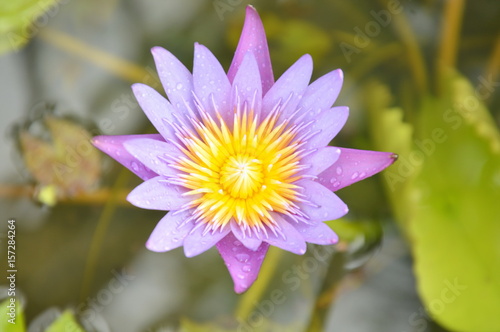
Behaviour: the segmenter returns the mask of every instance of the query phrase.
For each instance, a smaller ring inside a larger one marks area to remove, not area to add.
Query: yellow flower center
[[[251,229],[267,231],[264,226],[272,230],[276,224],[270,212],[292,215],[299,213],[296,202],[301,201],[301,195],[295,182],[301,178],[298,173],[305,168],[299,163],[302,143],[295,139],[298,131],[298,126],[289,126],[288,120],[277,124],[279,115],[276,109],[260,122],[252,110],[236,108],[231,129],[219,114],[216,122],[208,113],[202,111],[201,120],[191,119],[192,128],[177,126],[176,131],[181,143],[177,145],[185,155],[174,162],[172,167],[185,172],[168,180],[190,190],[183,195],[199,195],[184,208],[194,209],[193,216],[197,221],[205,224],[214,231],[225,226],[234,219],[243,230]]]
[[[261,161],[257,159],[251,159],[251,157],[247,155],[235,155],[237,156],[232,156],[227,159],[221,169],[220,174],[220,183],[223,190],[228,192],[233,198],[240,198],[245,199],[252,196],[262,187],[264,179],[264,175]]]

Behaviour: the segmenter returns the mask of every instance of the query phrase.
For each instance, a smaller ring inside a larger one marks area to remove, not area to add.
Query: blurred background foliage
[[[131,0],[14,0],[0,2],[0,89],[3,142],[0,187],[2,253],[6,250],[6,220],[17,219],[17,301],[23,312],[15,326],[5,322],[4,301],[0,329],[4,331],[304,331],[500,331],[500,137],[498,129],[500,121],[500,2],[493,0],[385,0],[327,1],[282,0],[277,2],[230,0],[191,1]],[[345,219],[328,222],[342,240],[334,247],[311,246],[303,257],[271,248],[256,284],[245,294],[235,295],[228,272],[214,249],[193,259],[184,258],[181,250],[160,254],[146,251],[143,244],[163,213],[138,209],[125,202],[126,194],[141,181],[87,144],[89,136],[155,132],[135,102],[129,86],[139,81],[160,89],[149,49],[157,44],[167,48],[191,68],[194,41],[208,46],[227,69],[237,43],[248,2],[257,7],[266,28],[276,78],[302,54],[312,54],[315,64],[314,78],[336,68],[343,68],[346,81],[337,105],[350,105],[350,119],[332,145],[397,152],[400,160],[383,173],[337,192],[351,208]],[[0,290],[6,299],[7,283]],[[6,270],[2,254],[2,280]]]

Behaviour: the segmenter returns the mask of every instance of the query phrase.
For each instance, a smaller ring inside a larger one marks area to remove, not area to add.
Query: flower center
[[[260,160],[251,157],[247,155],[237,155],[229,157],[221,169],[220,176],[220,183],[223,190],[228,192],[232,197],[245,199],[251,196],[261,188],[264,180],[263,168]]]
[[[190,118],[192,128],[185,126],[174,128],[181,142],[176,144],[185,155],[176,160],[171,166],[183,172],[169,178],[169,182],[190,189],[184,195],[198,195],[182,208],[193,211],[192,218],[214,231],[227,225],[233,220],[238,224],[243,231],[264,232],[269,230],[276,232],[276,224],[271,213],[279,213],[287,215],[294,219],[302,217],[296,203],[303,200],[295,182],[302,177],[299,172],[305,168],[300,163],[302,143],[297,138],[298,126],[289,126],[288,120],[278,124],[279,110],[274,108],[261,122],[253,111],[242,110],[237,107],[231,129],[218,113],[216,119],[200,108],[200,119]]]

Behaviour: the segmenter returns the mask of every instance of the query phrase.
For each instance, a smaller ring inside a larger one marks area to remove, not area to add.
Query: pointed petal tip
[[[151,52],[153,56],[158,55],[160,53],[165,52],[169,52],[166,49],[160,46],[155,46],[151,48]]]
[[[234,289],[235,293],[240,294],[241,294],[248,290],[251,285],[243,284],[244,283],[239,283],[236,281],[235,280]]]

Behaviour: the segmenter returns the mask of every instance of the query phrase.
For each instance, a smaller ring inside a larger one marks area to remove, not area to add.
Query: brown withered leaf
[[[46,204],[52,205],[59,200],[90,191],[95,188],[101,172],[101,164],[100,155],[90,142],[91,136],[87,130],[78,124],[66,119],[57,118],[53,116],[45,116],[44,123],[51,136],[50,141],[45,141],[33,135],[26,130],[21,131],[19,136],[23,159],[27,168],[37,184],[37,199]]]

